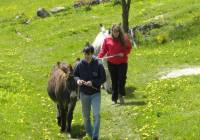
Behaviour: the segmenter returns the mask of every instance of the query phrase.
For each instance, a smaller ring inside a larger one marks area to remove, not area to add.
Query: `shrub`
[[[90,5],[88,5],[85,7],[85,11],[91,11],[92,9]]]
[[[143,34],[141,32],[137,31],[135,34],[135,40],[137,44],[140,44],[145,41]]]
[[[121,0],[114,0],[113,5],[113,6],[120,5],[121,5]]]
[[[156,36],[156,42],[160,44],[163,44],[167,42],[168,40],[168,35],[165,33],[161,34],[160,34]]]

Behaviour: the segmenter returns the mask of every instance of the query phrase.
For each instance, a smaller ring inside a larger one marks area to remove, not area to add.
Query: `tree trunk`
[[[123,28],[125,33],[128,33],[129,25],[128,18],[129,20],[129,12],[131,0],[127,0],[127,3],[126,0],[121,0],[122,2],[122,22]]]

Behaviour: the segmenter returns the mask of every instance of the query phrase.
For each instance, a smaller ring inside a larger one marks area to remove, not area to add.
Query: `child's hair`
[[[93,54],[94,52],[94,47],[90,44],[87,42],[83,50],[83,53],[89,54]]]

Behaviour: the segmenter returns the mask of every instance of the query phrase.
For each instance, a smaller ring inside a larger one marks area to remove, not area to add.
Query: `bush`
[[[166,33],[162,33],[164,34],[160,34],[156,36],[156,42],[160,44],[163,44],[167,42],[169,37],[168,36]]]
[[[180,39],[186,39],[191,38],[200,34],[200,30],[196,30],[199,29],[200,25],[199,22],[200,24],[200,16],[194,16],[192,20],[189,22],[182,24],[184,23],[177,23],[174,27],[174,28],[170,33],[170,35],[169,33],[171,39],[175,40]]]
[[[78,31],[72,28],[69,30],[70,34],[71,35],[78,34]]]
[[[123,4],[121,2],[121,1],[122,0],[114,0],[113,5],[114,6]]]
[[[29,16],[27,16],[23,13],[21,14],[16,16],[16,19],[17,23],[24,24],[28,24],[30,19],[27,17]]]
[[[135,40],[136,44],[140,44],[145,41],[143,34],[141,32],[137,31],[135,34]]]
[[[90,5],[88,5],[85,7],[85,11],[91,11],[92,9]]]

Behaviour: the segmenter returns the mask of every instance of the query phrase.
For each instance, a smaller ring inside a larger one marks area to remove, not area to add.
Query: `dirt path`
[[[175,77],[185,76],[192,75],[196,75],[200,74],[200,67],[195,67],[197,68],[188,67],[190,68],[186,68],[174,70],[165,75],[164,75],[159,79],[177,78]]]
[[[138,140],[140,139],[138,134],[135,133],[134,130],[136,127],[136,125],[134,125],[133,118],[135,115],[133,111],[131,111],[134,107],[133,105],[129,105],[128,102],[131,102],[126,100],[127,104],[123,105],[117,104],[113,104],[111,101],[111,95],[104,92],[102,92],[102,97],[101,114],[101,140],[113,138],[114,137],[119,139],[119,140],[128,138],[129,139],[133,139]]]

